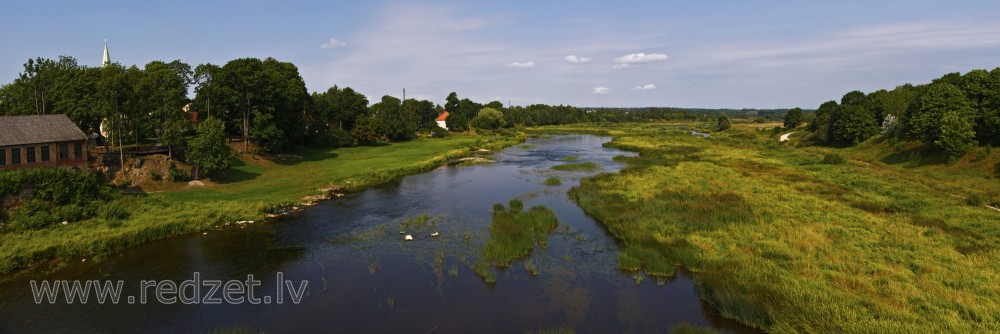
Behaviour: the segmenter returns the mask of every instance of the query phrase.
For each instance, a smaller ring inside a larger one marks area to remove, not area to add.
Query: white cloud
[[[567,62],[574,63],[588,63],[592,61],[592,59],[591,58],[583,57],[579,57],[576,55],[569,55],[564,58]]]
[[[644,53],[634,53],[619,57],[614,60],[619,65],[641,64],[646,63],[666,60],[670,57],[664,54],[652,53],[648,54]],[[619,66],[618,68],[628,68],[628,66]]]
[[[612,68],[617,69],[621,69],[630,68],[634,66],[632,65],[627,63],[624,63],[620,64],[616,64],[612,66]]]
[[[319,46],[323,49],[330,49],[335,48],[342,47],[346,46],[346,43],[342,41],[338,40],[334,38],[332,38],[327,42],[322,44]]]
[[[634,90],[649,90],[656,89],[656,88],[655,84],[653,84],[649,83],[651,84],[640,85],[633,88],[631,89]]]
[[[602,86],[598,87],[595,87],[592,92],[593,94],[597,94],[604,95],[609,93],[609,88]]]
[[[529,62],[513,62],[506,65],[506,67],[511,68],[516,68],[520,69],[531,68],[535,66],[535,62],[531,61],[527,61]]]

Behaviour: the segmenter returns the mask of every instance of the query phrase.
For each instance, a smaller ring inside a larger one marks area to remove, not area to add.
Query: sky
[[[810,109],[853,90],[869,92],[906,83],[922,84],[947,73],[1000,67],[1000,1],[565,1],[212,1],[0,1],[0,84],[15,80],[28,58],[72,56],[85,66],[100,66],[105,38],[113,61],[141,67],[152,60],[181,60],[190,64],[211,63],[221,65],[240,57],[272,58],[296,64],[310,92],[324,91],[334,85],[352,87],[374,101],[388,95],[427,99],[442,105],[449,92],[483,103],[495,100],[516,105],[539,103],[600,107],[781,108],[798,107]]]

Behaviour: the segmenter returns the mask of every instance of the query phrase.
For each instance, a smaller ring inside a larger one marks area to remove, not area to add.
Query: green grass
[[[981,206],[968,205],[964,194],[980,194],[973,202],[991,202],[1000,187],[990,168],[1000,161],[994,152],[978,159],[966,156],[953,165],[882,162],[875,152],[885,152],[884,144],[867,143],[852,149],[794,148],[779,143],[766,132],[740,127],[704,139],[660,124],[618,125],[600,129],[615,137],[610,146],[641,153],[636,157],[617,159],[629,165],[619,173],[585,178],[570,194],[586,212],[599,220],[622,245],[618,266],[624,270],[640,270],[652,275],[670,275],[677,265],[691,271],[702,297],[724,316],[771,332],[1000,332],[1000,212]],[[824,164],[823,156],[833,152],[846,158],[843,164]],[[593,133],[596,128],[566,126],[555,131]]]
[[[595,171],[601,169],[601,166],[595,163],[591,162],[582,162],[580,163],[570,163],[558,165],[551,167],[553,170],[564,171]]]
[[[477,136],[451,136],[442,139],[424,139],[371,147],[355,147],[330,150],[304,149],[294,153],[303,158],[279,163],[263,160],[253,160],[241,163],[203,187],[187,187],[165,192],[119,197],[107,205],[125,208],[128,218],[115,219],[119,214],[110,214],[111,222],[101,216],[39,230],[0,234],[0,272],[8,272],[50,259],[97,255],[115,249],[125,248],[170,236],[197,232],[238,220],[262,221],[275,207],[293,205],[305,197],[322,194],[319,188],[340,187],[351,192],[412,174],[428,171],[453,159],[471,155],[476,148],[495,150],[523,141],[524,137],[485,140]]]
[[[510,266],[513,261],[527,256],[536,247],[546,247],[549,234],[555,230],[558,224],[555,214],[551,209],[540,206],[534,206],[523,212],[523,204],[518,199],[511,199],[509,205],[509,209],[498,203],[494,204],[494,209],[489,230],[489,238],[483,248],[481,260],[474,265],[472,269],[491,283],[491,278],[495,283],[495,273],[492,268],[505,268]],[[538,272],[533,262],[525,267],[530,271]]]
[[[560,178],[556,177],[552,176],[554,177],[548,177],[543,183],[544,185],[549,186],[557,186],[561,185],[561,181]]]

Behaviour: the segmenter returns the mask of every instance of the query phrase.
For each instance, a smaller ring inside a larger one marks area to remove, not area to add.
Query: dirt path
[[[795,131],[787,133],[786,133],[780,136],[779,141],[780,142],[788,141],[789,140],[789,136],[795,132]]]

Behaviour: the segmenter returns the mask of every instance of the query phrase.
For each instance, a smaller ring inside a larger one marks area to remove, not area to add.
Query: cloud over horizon
[[[602,86],[597,87],[593,88],[592,93],[592,94],[605,95],[609,93],[609,88]]]
[[[651,84],[640,85],[632,88],[632,90],[649,90],[656,89],[656,88],[655,84],[649,83]]]

